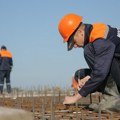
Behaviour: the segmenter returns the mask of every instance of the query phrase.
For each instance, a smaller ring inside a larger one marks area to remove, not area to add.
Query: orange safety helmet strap
[[[65,43],[66,42],[68,41],[70,37],[73,33],[78,27],[79,25],[82,21],[82,16],[81,16],[74,14],[68,14],[64,16],[60,21],[58,27],[59,32],[63,38]]]

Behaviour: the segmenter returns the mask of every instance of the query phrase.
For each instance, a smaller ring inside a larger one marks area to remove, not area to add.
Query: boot
[[[0,94],[3,94],[3,86],[0,86]]]
[[[7,85],[7,92],[10,93],[11,93],[11,85]]]

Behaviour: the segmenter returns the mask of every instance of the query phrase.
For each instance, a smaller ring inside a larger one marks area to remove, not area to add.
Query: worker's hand
[[[78,93],[76,95],[72,96],[66,96],[64,100],[63,104],[71,104],[75,103],[80,99],[83,97]]]
[[[87,82],[90,78],[90,76],[88,75],[82,79],[84,80],[82,81]]]
[[[89,79],[90,77],[91,76],[88,76],[84,77],[84,78],[80,80],[81,79],[78,79],[78,83],[77,90],[79,91]]]
[[[79,78],[78,80],[78,84],[79,88],[82,88],[85,83],[85,80],[84,82],[82,78],[81,81]]]

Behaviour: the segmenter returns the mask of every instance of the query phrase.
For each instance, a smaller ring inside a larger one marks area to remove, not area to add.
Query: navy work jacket
[[[86,35],[84,46],[84,52],[85,50],[84,56],[88,65],[92,71],[90,77],[91,77],[85,84],[81,89],[79,92],[80,95],[84,97],[86,97],[88,94],[92,93],[98,89],[105,81],[105,80],[109,73],[111,66],[111,64],[114,56],[115,58],[118,55],[119,58],[120,50],[120,38],[118,36],[118,29],[116,28],[114,28],[108,25],[109,29],[106,39],[102,38],[97,38],[94,42],[90,43],[89,41],[89,37],[91,33],[92,27],[93,26],[89,24],[85,24],[85,37]],[[92,67],[89,62],[90,56],[89,59],[86,57],[88,53],[89,55],[90,50],[86,49],[88,45],[89,46],[90,46],[92,51],[94,52],[94,62]]]

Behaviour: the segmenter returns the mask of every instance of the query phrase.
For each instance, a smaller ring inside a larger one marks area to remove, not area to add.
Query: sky
[[[27,88],[32,87],[47,86],[52,87],[57,86],[65,88],[71,86],[71,79],[76,70],[88,67],[84,59],[83,54],[83,48],[78,48],[74,49],[68,52],[66,47],[67,47],[63,40],[58,31],[58,25],[61,18],[66,14],[70,13],[74,13],[83,16],[83,23],[90,23],[90,24],[98,22],[103,22],[112,26],[113,27],[120,27],[120,0],[58,0],[0,0],[0,46],[4,44],[13,55],[13,68],[11,74],[11,81],[12,87],[22,87]]]

